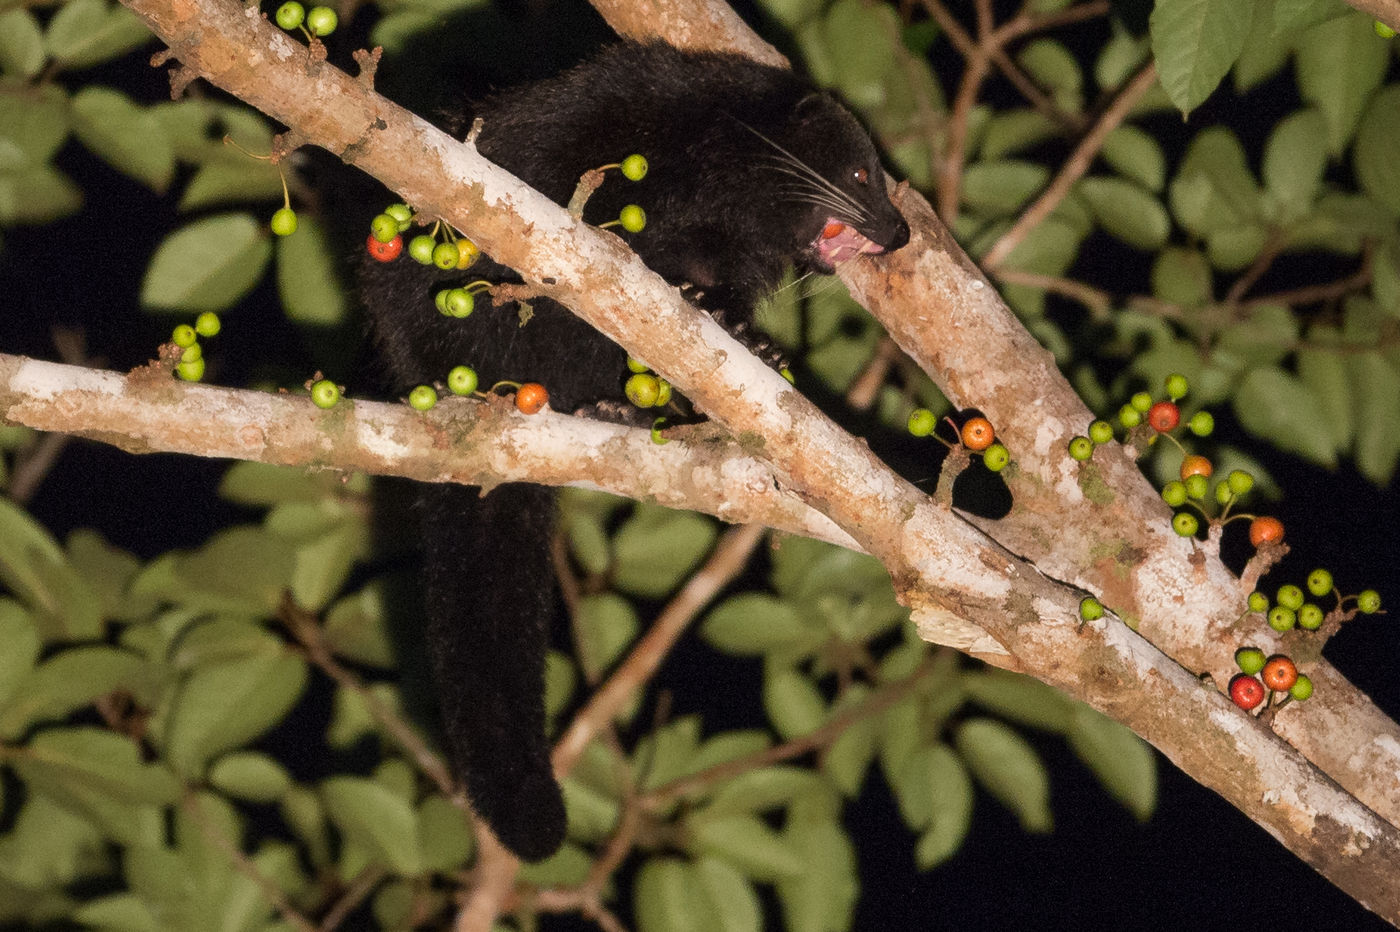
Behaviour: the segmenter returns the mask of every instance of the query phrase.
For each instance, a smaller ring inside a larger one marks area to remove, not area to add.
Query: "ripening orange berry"
[[[1191,476],[1198,475],[1209,477],[1213,474],[1213,466],[1210,460],[1203,456],[1192,454],[1184,457],[1180,467],[1180,477],[1183,482]]]
[[[526,414],[536,414],[548,403],[548,393],[543,385],[534,382],[522,384],[515,394],[515,403],[518,410]]]
[[[964,446],[975,452],[980,452],[989,448],[995,439],[994,429],[990,421],[983,417],[972,417],[961,427],[961,439]]]
[[[1269,658],[1262,670],[1260,676],[1265,686],[1272,690],[1280,692],[1288,691],[1298,679],[1298,673],[1295,663],[1285,655],[1275,655]]]
[[[1257,549],[1266,543],[1274,543],[1282,540],[1284,533],[1284,527],[1281,521],[1272,517],[1264,516],[1256,518],[1251,522],[1249,534],[1251,543]]]

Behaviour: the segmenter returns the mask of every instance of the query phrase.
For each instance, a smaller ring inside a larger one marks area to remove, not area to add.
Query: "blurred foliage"
[[[1029,0],[1021,14],[1039,23],[1005,48],[1033,100],[1002,78],[955,114],[963,67],[956,42],[934,21],[861,0],[764,0],[766,25],[820,84],[839,93],[869,124],[899,175],[930,195],[955,182],[955,235],[975,257],[986,252],[1057,175],[1067,151],[1153,54],[1161,79],[1108,137],[1088,173],[1005,261],[1005,296],[1101,413],[1174,371],[1191,378],[1191,405],[1226,412],[1257,439],[1326,466],[1348,457],[1375,483],[1389,483],[1400,455],[1400,92],[1392,43],[1339,0],[1159,0],[1145,27],[1100,14],[1080,23],[1069,0]],[[0,840],[0,921],[138,930],[281,930],[335,911],[390,929],[442,924],[474,851],[469,822],[402,738],[433,742],[404,686],[410,661],[394,625],[397,570],[373,558],[367,481],[241,464],[229,469],[221,494],[265,515],[144,563],[85,530],[60,543],[8,498],[0,503],[0,764],[6,772]],[[1153,756],[1129,731],[1033,680],[965,664],[914,639],[882,568],[868,558],[809,540],[785,539],[747,584],[707,610],[698,633],[709,647],[755,664],[764,727],[712,732],[698,717],[657,718],[655,696],[629,704],[613,741],[594,741],[565,785],[570,839],[561,853],[521,874],[538,887],[579,885],[631,806],[639,820],[631,889],[607,891],[642,931],[759,929],[769,901],[795,932],[850,929],[860,869],[840,815],[873,770],[891,787],[924,869],[951,858],[970,829],[977,786],[1034,832],[1052,828],[1047,772],[1026,730],[1061,736],[1116,800],[1145,820],[1156,802]],[[7,237],[79,212],[90,196],[60,165],[65,147],[78,147],[176,206],[180,219],[148,256],[139,301],[156,314],[234,309],[270,275],[291,322],[326,345],[355,328],[331,212],[320,213],[316,176],[295,159],[281,164],[302,222],[296,235],[273,242],[265,224],[284,192],[279,169],[247,154],[268,152],[274,127],[241,104],[202,94],[173,102],[139,98],[127,84],[153,45],[137,19],[109,0],[72,0],[0,11],[0,226]],[[574,618],[572,655],[550,655],[547,705],[560,727],[715,543],[711,520],[575,491],[565,496],[563,530],[586,593]],[[791,351],[803,386],[837,398],[865,371],[884,334],[831,280],[782,288],[762,311],[762,325]],[[421,45],[471,21],[499,34],[502,14],[480,0],[387,0],[359,14],[360,34],[422,69]],[[915,406],[946,408],[927,376],[896,365],[870,404],[871,421],[897,429]],[[29,431],[0,428],[0,481],[37,441]],[[1223,462],[1250,460],[1222,442],[1211,452]],[[1213,107],[1234,119],[1180,120]],[[810,739],[816,755],[779,751]],[[946,172],[953,142],[965,161]]]

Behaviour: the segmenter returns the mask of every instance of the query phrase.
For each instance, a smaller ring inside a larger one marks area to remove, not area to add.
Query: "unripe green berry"
[[[461,319],[470,315],[474,309],[474,294],[461,287],[449,289],[445,299],[446,313],[453,318]]]
[[[790,384],[795,386],[795,376],[788,367],[783,367],[778,371],[781,377]]]
[[[434,303],[437,310],[444,316],[448,315],[447,299],[451,289],[439,289],[434,296]]]
[[[1189,390],[1189,382],[1185,375],[1178,373],[1172,373],[1167,376],[1165,380],[1165,389],[1170,399],[1174,401],[1178,400],[1186,395]]]
[[[202,348],[197,342],[183,349],[180,361],[184,363],[192,363],[203,359]]]
[[[928,436],[936,426],[937,420],[933,412],[925,408],[916,408],[909,416],[907,426],[909,433],[916,437]]]
[[[457,267],[459,256],[457,248],[454,243],[437,243],[434,247],[431,258],[432,263],[442,270],[451,270]]]
[[[996,473],[1004,469],[1010,462],[1009,450],[1000,443],[994,443],[983,452],[983,461],[986,468],[990,471]]]
[[[1306,603],[1297,610],[1297,620],[1299,627],[1308,630],[1316,630],[1321,627],[1324,619],[1324,614],[1321,608],[1313,603]]]
[[[667,381],[658,377],[659,389],[658,396],[653,406],[660,408],[666,407],[671,401],[673,390],[671,384]]]
[[[623,175],[630,180],[635,182],[641,180],[646,176],[648,169],[648,163],[644,156],[637,154],[631,154],[623,160],[620,167]]]
[[[628,356],[626,363],[629,372],[634,373],[644,373],[649,371],[649,367],[644,363],[637,360],[632,357]]]
[[[659,446],[671,442],[666,438],[662,434],[663,429],[667,426],[667,419],[663,417],[658,417],[653,422],[651,428],[651,441]]]
[[[1304,595],[1301,589],[1296,585],[1288,584],[1280,587],[1276,595],[1276,603],[1295,611],[1303,605]]]
[[[393,217],[386,213],[381,213],[373,218],[371,222],[371,233],[378,242],[387,243],[400,233],[399,222]]]
[[[1249,595],[1248,600],[1248,607],[1250,611],[1262,613],[1268,611],[1270,606],[1270,602],[1267,596],[1263,593],[1256,590]]]
[[[1236,496],[1242,496],[1251,491],[1254,486],[1255,480],[1251,473],[1241,470],[1233,470],[1228,475],[1226,480],[1231,491]]]
[[[1204,500],[1209,490],[1209,481],[1206,476],[1199,474],[1194,474],[1187,477],[1184,481],[1185,488],[1188,496],[1193,499],[1198,500]]]
[[[628,204],[622,208],[619,214],[619,222],[623,229],[632,233],[639,233],[646,226],[646,216],[644,210],[637,204]]]
[[[323,6],[316,6],[307,12],[305,27],[312,35],[320,37],[326,36],[332,33],[338,25],[338,17],[333,9]]]
[[[1142,421],[1142,413],[1131,405],[1124,405],[1119,411],[1118,416],[1120,423],[1124,427],[1130,429],[1134,428],[1140,425]]]
[[[1222,506],[1226,505],[1234,500],[1235,496],[1229,486],[1227,481],[1221,481],[1216,484],[1215,489],[1215,497],[1218,504]]]
[[[1087,596],[1079,603],[1079,613],[1082,620],[1087,621],[1093,621],[1102,618],[1105,613],[1105,609],[1101,602],[1092,596]]]
[[[210,311],[204,311],[197,316],[194,328],[199,335],[208,338],[215,336],[221,331],[221,320],[217,313]]]
[[[171,341],[181,348],[185,348],[195,344],[197,340],[197,332],[195,328],[187,324],[179,324],[172,330]]]
[[[660,390],[659,381],[655,375],[644,373],[638,373],[629,377],[624,386],[624,392],[629,401],[638,407],[645,408],[651,407],[656,403]]]
[[[1241,647],[1235,653],[1234,658],[1237,665],[1241,671],[1251,676],[1256,674],[1263,669],[1267,658],[1262,650],[1252,647]]]
[[[1308,590],[1312,595],[1320,597],[1328,594],[1333,591],[1334,583],[1332,574],[1326,568],[1317,568],[1310,573],[1306,583]]]
[[[1304,701],[1308,699],[1313,695],[1314,689],[1313,681],[1307,675],[1299,673],[1294,683],[1289,689],[1289,695],[1296,701]]]
[[[408,251],[411,258],[423,265],[433,264],[435,248],[438,244],[434,237],[428,234],[420,234],[409,240]]]
[[[479,382],[478,374],[470,367],[463,365],[458,365],[449,371],[446,381],[449,390],[457,395],[470,395],[477,389]]]
[[[205,362],[202,358],[191,362],[179,362],[176,366],[176,374],[182,379],[186,381],[200,381],[204,375],[205,369]]]
[[[305,17],[305,10],[302,4],[293,0],[288,0],[277,9],[275,16],[278,26],[287,31],[294,30],[303,24]]]
[[[1188,496],[1185,484],[1178,480],[1170,480],[1163,488],[1161,494],[1162,498],[1170,507],[1177,508],[1184,504]]]
[[[1357,604],[1359,611],[1365,614],[1372,614],[1380,611],[1381,605],[1381,598],[1379,594],[1376,590],[1369,589],[1361,592],[1358,596]]]
[[[1397,34],[1396,30],[1380,20],[1373,20],[1373,32],[1380,38],[1388,40],[1394,38]]]
[[[1296,623],[1296,614],[1294,610],[1282,605],[1276,605],[1268,614],[1267,619],[1270,627],[1276,631],[1284,632],[1292,629]]]
[[[1151,408],[1154,402],[1150,393],[1143,391],[1134,394],[1130,399],[1130,406],[1141,414],[1146,414]]]
[[[430,385],[418,385],[409,393],[408,402],[411,407],[419,411],[428,411],[437,404],[437,393]]]
[[[1069,443],[1068,447],[1069,455],[1076,461],[1087,461],[1092,457],[1094,449],[1094,443],[1089,437],[1083,436],[1075,436]]]
[[[1181,537],[1193,537],[1199,529],[1199,521],[1196,516],[1188,512],[1179,512],[1173,517],[1172,524],[1173,530]]]
[[[413,214],[411,209],[406,204],[400,203],[395,203],[384,209],[384,213],[393,218],[398,225],[398,230],[401,234],[410,225]]]
[[[1102,420],[1096,420],[1089,426],[1089,438],[1096,444],[1102,445],[1112,441],[1114,438],[1114,429],[1108,421]]]
[[[284,207],[277,210],[272,216],[270,223],[270,228],[273,233],[279,236],[289,236],[296,232],[298,221],[295,211],[289,207]]]
[[[1188,422],[1187,427],[1194,435],[1203,437],[1208,436],[1214,431],[1214,418],[1209,412],[1202,410],[1195,413]]]
[[[335,383],[327,379],[322,379],[317,381],[311,386],[310,395],[313,404],[322,409],[328,409],[337,404],[341,396],[341,391]]]

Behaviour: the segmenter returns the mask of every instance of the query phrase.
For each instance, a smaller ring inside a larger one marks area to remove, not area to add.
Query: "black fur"
[[[831,219],[858,230],[867,251],[898,248],[908,240],[908,227],[886,196],[884,177],[870,140],[845,110],[789,73],[731,55],[680,52],[666,45],[622,43],[560,76],[494,96],[470,116],[484,120],[477,144],[482,154],[562,204],[569,200],[582,173],[639,151],[651,163],[647,178],[634,184],[613,171],[588,203],[584,217],[595,224],[614,218],[625,203],[641,204],[649,217],[643,232],[623,235],[648,265],[672,284],[691,286],[696,302],[736,330],[748,327],[755,302],[778,282],[788,265],[826,270],[831,260],[814,247]],[[535,486],[506,485],[479,499],[475,489],[431,486],[423,491],[428,632],[449,745],[474,807],[507,846],[527,860],[547,856],[561,844],[566,824],[562,799],[550,772],[540,689],[552,596],[549,549],[554,507],[553,493]],[[510,272],[484,259],[467,273],[439,273],[404,258],[387,266],[365,260],[362,287],[382,350],[399,389],[443,378],[452,365],[474,365],[486,386],[500,379],[543,382],[556,410],[570,411],[621,398],[625,353],[566,309],[542,299],[522,327],[516,306],[492,307],[483,296],[471,317],[460,321],[437,314],[431,297],[438,288],[471,279],[510,280]]]

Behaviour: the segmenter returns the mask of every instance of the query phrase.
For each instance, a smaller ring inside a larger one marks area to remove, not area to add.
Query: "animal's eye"
[[[868,184],[868,171],[864,168],[858,168],[853,173],[853,180],[857,183],[863,185]]]

